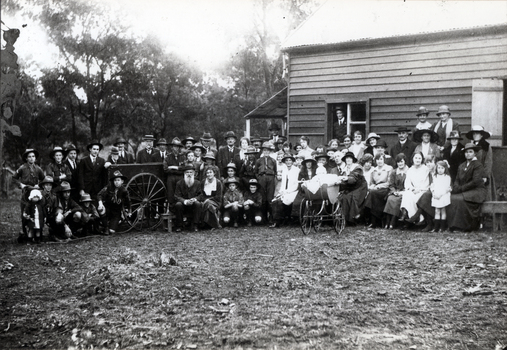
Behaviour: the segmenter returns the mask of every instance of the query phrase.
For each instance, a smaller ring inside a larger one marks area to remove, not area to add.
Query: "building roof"
[[[284,118],[287,113],[287,86],[264,102],[246,115],[243,117],[247,119],[252,118]]]
[[[432,33],[462,29],[507,24],[507,1],[433,1],[351,0],[328,0],[324,4],[286,39],[282,46],[283,50],[299,47],[334,44],[353,41],[405,36],[419,34]]]

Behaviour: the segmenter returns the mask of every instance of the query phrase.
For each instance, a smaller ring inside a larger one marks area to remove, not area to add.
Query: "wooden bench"
[[[504,221],[503,214],[507,214],[507,201],[487,201],[482,204],[482,213],[491,214],[493,219],[493,231],[497,230],[503,231]],[[498,225],[497,221],[497,217],[496,219],[497,214],[500,214],[500,221]]]

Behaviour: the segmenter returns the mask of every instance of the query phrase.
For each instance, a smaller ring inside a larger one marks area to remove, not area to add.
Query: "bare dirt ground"
[[[367,230],[362,227],[346,228],[340,237],[329,228],[304,236],[297,225],[280,229],[244,228],[198,233],[135,232],[107,237],[93,237],[62,244],[20,245],[13,242],[19,230],[17,201],[2,201],[0,216],[0,291],[0,348],[93,349],[438,349],[503,349],[507,344],[507,233],[490,232],[437,234],[408,231]]]

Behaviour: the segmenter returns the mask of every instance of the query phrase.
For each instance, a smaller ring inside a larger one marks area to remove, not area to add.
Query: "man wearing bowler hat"
[[[111,164],[99,156],[99,152],[103,149],[103,145],[97,141],[92,141],[87,147],[89,155],[81,160],[78,167],[78,183],[79,193],[81,196],[85,193],[89,193],[95,204],[96,204],[97,194],[108,182],[108,173],[107,169]]]
[[[155,138],[151,135],[145,135],[142,139],[146,146],[146,147],[138,152],[136,158],[138,163],[142,164],[143,163],[149,163],[153,162],[153,156],[155,152],[154,153],[153,145]]]
[[[217,159],[217,166],[219,167],[221,174],[227,174],[227,170],[226,168],[229,163],[233,163],[236,165],[236,169],[240,169],[241,165],[240,148],[235,146],[236,140],[237,142],[237,137],[233,131],[228,131],[224,137],[226,141],[227,145],[219,148]]]
[[[131,153],[127,151],[126,146],[127,146],[127,142],[123,137],[119,137],[114,144],[114,146],[118,148],[119,156],[117,163],[120,164],[131,164],[135,163],[134,157]]]
[[[394,131],[398,133],[398,140],[394,146],[391,149],[389,153],[392,158],[395,159],[397,155],[401,153],[405,154],[406,158],[406,162],[409,167],[412,165],[412,155],[417,145],[409,139],[408,134],[410,130],[404,126],[403,127],[399,127]]]

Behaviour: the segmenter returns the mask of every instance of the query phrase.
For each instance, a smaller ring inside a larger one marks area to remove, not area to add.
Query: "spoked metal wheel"
[[[304,198],[301,202],[300,207],[300,224],[303,234],[309,234],[312,228],[313,216],[313,212],[311,208],[311,202],[305,199]]]
[[[165,186],[161,179],[154,175],[149,173],[140,173],[131,178],[127,185],[127,189],[130,196],[132,212],[130,216],[124,215],[125,221],[129,227],[126,232],[134,228],[138,230],[149,229],[155,229],[162,223],[164,210],[164,204],[167,197]]]
[[[333,204],[333,211],[332,216],[333,222],[333,226],[337,234],[341,234],[345,227],[345,219],[343,215],[341,206],[339,200],[337,203]]]

